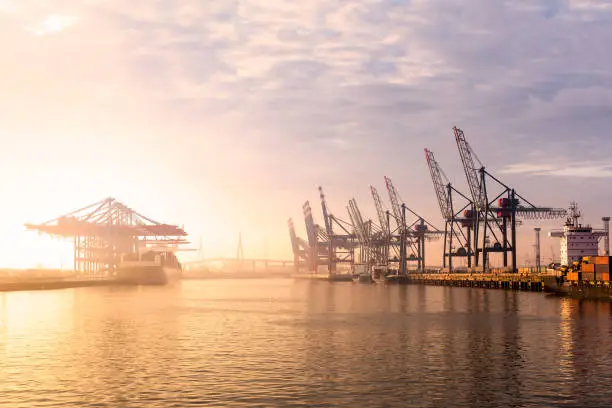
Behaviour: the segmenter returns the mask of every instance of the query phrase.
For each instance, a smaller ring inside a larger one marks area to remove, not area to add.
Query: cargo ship
[[[552,274],[543,276],[544,286],[543,290],[554,295],[571,297],[581,299],[608,300],[612,300],[612,288],[610,280],[610,264],[612,261],[612,257],[608,256],[586,256],[579,261],[573,263],[571,268],[564,268],[558,277]]]
[[[373,276],[374,274],[374,266],[368,268],[368,264],[358,264],[354,265],[353,274],[358,282],[368,284],[376,283]]]
[[[156,251],[152,250],[141,254],[131,254],[122,256],[121,261],[116,268],[116,280],[123,284],[140,285],[165,285],[170,282],[181,279],[182,267],[180,263],[173,252],[169,251]]]
[[[569,215],[562,231],[552,231],[548,236],[560,238],[561,256],[561,266],[542,276],[544,284],[543,291],[557,295],[585,299],[612,299],[612,290],[610,280],[610,264],[612,259],[609,255],[609,217],[603,217],[604,229],[597,230],[588,225],[579,224],[579,220],[582,216],[576,203],[571,203],[569,210]],[[604,238],[604,256],[598,256],[600,238]]]

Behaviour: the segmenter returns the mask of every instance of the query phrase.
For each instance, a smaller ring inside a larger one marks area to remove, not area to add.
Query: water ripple
[[[0,406],[15,407],[284,407],[456,407],[607,406],[612,399],[612,366],[611,305],[546,298],[537,294],[472,289],[428,287],[392,287],[283,280],[213,280],[209,281],[185,281],[174,287],[129,289],[89,288],[45,292],[0,294]]]

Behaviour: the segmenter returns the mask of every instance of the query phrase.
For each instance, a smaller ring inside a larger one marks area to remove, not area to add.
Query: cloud
[[[118,155],[129,151],[174,157],[169,165],[180,179],[208,178],[214,188],[241,191],[248,174],[248,190],[253,190],[251,212],[299,213],[301,202],[315,193],[311,187],[322,183],[330,193],[330,204],[343,209],[347,199],[365,190],[370,183],[380,187],[383,174],[392,177],[399,191],[415,210],[430,208],[435,201],[422,151],[425,146],[433,150],[450,179],[463,180],[452,129],[459,125],[487,169],[501,171],[517,184],[530,186],[517,176],[527,174],[587,177],[601,180],[610,173],[605,164],[612,147],[609,130],[612,126],[612,56],[608,50],[612,39],[612,1],[490,0],[335,1],[233,0],[171,2],[167,0],[60,0],[0,1],[0,27],[3,73],[0,79],[0,126],[11,130],[43,160],[48,150],[71,146],[87,158],[93,145]],[[288,191],[269,211],[265,192]],[[587,159],[589,164],[577,163],[576,151]],[[550,158],[572,158],[560,165]],[[528,163],[554,163],[534,167]],[[0,153],[14,157],[15,150]],[[428,216],[439,217],[434,209]]]
[[[540,176],[575,177],[590,178],[608,178],[612,177],[612,164],[596,163],[588,165],[578,162],[567,162],[560,161],[563,163],[547,164],[519,163],[508,165],[500,170],[500,173],[511,174],[526,174]]]

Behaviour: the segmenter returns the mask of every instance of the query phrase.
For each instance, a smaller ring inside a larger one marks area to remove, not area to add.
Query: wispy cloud
[[[381,183],[382,175],[389,175],[414,209],[430,208],[435,201],[422,148],[431,148],[450,178],[463,179],[451,127],[461,126],[481,161],[493,170],[501,168],[508,174],[556,175],[550,185],[569,175],[602,181],[612,171],[604,164],[612,150],[612,106],[611,1],[513,0],[381,1],[185,0],[178,3],[167,0],[0,0],[0,7],[11,12],[0,15],[0,43],[3,74],[0,78],[0,132],[19,136],[20,142],[0,151],[0,160],[37,156],[38,164],[50,168],[84,157],[80,173],[95,185],[109,156],[121,156],[136,169],[149,168],[151,162],[168,163],[173,179],[199,183],[206,178],[209,191],[216,188],[239,201],[249,202],[250,217],[257,219],[263,212],[296,214],[302,200],[311,196],[313,185],[323,184],[330,193],[330,205],[343,209],[345,200],[363,190],[367,201],[367,185]],[[588,164],[566,161],[548,165],[550,157],[574,157],[575,152],[587,152]],[[75,186],[74,172],[67,169],[57,174]],[[282,190],[285,195],[270,201],[263,192]],[[132,171],[125,172],[133,185],[139,185]],[[152,169],[151,180],[168,170]],[[217,218],[233,218],[229,211]]]
[[[588,165],[578,162],[569,163],[561,161],[560,163],[548,164],[519,163],[508,165],[501,169],[499,173],[512,174],[524,174],[542,176],[574,177],[591,178],[608,178],[612,177],[612,165],[603,163],[593,163]]]

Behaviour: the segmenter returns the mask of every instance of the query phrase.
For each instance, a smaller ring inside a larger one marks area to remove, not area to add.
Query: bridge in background
[[[295,261],[291,260],[257,259],[245,259],[217,257],[219,258],[211,258],[188,262],[183,264],[188,271],[218,269],[233,272],[245,272],[250,271],[254,272],[264,270],[269,270],[283,268],[293,267]]]
[[[182,263],[187,271],[204,271],[213,269],[230,272],[253,272],[285,269],[290,266],[294,266],[295,260],[281,260],[262,258],[257,258],[245,259],[243,250],[241,234],[239,234],[236,256],[235,258],[225,257],[206,258],[194,261]],[[200,248],[201,251],[201,243]]]

